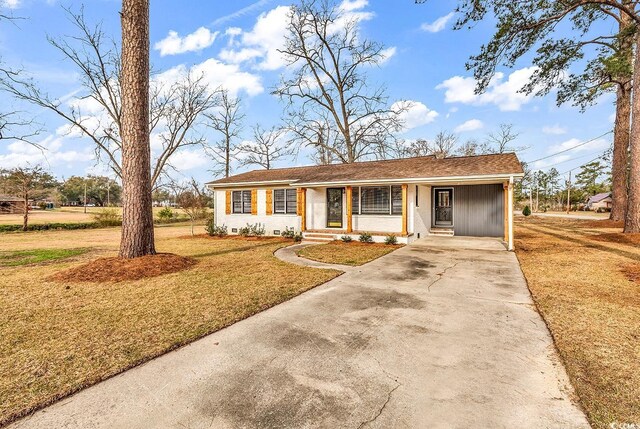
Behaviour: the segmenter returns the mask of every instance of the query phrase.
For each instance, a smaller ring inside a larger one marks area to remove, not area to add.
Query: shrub
[[[281,233],[280,235],[284,238],[294,239],[292,238],[294,238],[296,234],[294,229],[292,228],[285,227],[285,228]]]
[[[266,230],[264,224],[258,223],[251,225],[246,225],[250,227],[250,235],[258,237],[263,236],[266,234]]]
[[[341,240],[345,243],[349,243],[353,241],[353,238],[351,236],[347,235],[343,235],[342,237],[341,235]]]
[[[170,207],[163,207],[158,213],[158,217],[160,221],[168,221],[174,218],[176,214],[175,213]]]
[[[359,241],[362,243],[373,243],[373,239],[372,235],[366,232],[362,232],[359,237]]]
[[[64,230],[93,229],[103,227],[96,222],[87,222],[83,223],[56,223],[34,224],[29,224],[27,230],[28,231]],[[17,225],[10,224],[12,225],[0,225],[0,233],[7,232],[16,232],[22,230],[22,225],[16,224]]]
[[[522,213],[524,216],[530,216],[531,214],[531,210],[529,206],[530,205],[526,205],[523,210]]]
[[[390,245],[397,245],[398,241],[396,236],[392,234],[385,236],[385,244]]]
[[[207,224],[205,228],[207,232],[210,236],[216,236],[220,238],[222,238],[228,235],[228,230],[226,225],[224,225],[218,226],[213,223],[213,219],[211,219]]]
[[[248,223],[246,227],[242,227],[238,229],[238,233],[240,236],[247,237],[251,234],[251,228],[249,224]]]
[[[105,209],[101,211],[94,214],[93,217],[95,221],[98,225],[102,227],[115,226],[120,226],[122,223],[122,219],[120,215],[116,209],[109,208],[111,209]]]
[[[296,244],[297,243],[301,242],[303,239],[303,235],[300,231],[293,236],[293,239]]]

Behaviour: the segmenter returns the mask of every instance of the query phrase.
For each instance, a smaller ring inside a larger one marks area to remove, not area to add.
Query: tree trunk
[[[123,0],[121,17],[122,27],[122,55],[121,78],[122,108],[122,149],[123,215],[121,240],[119,255],[124,258],[134,258],[155,253],[152,204],[152,195],[150,157],[149,122],[149,0]]]
[[[28,195],[25,195],[24,200],[23,224],[22,230],[25,232],[28,230],[28,225],[29,205],[29,199]]]
[[[630,142],[629,164],[630,168],[629,173],[629,183],[627,203],[627,210],[625,220],[624,233],[636,233],[640,232],[640,97],[635,96],[632,105],[632,124]],[[640,58],[635,58],[633,70],[633,83],[634,89],[640,88]],[[640,52],[640,30],[635,33],[635,41],[636,53]]]
[[[627,204],[627,187],[628,185],[627,168],[631,121],[631,84],[625,82],[629,77],[627,76],[622,76],[618,79],[624,83],[618,86],[617,93],[612,168],[612,210],[610,215],[610,219],[616,221],[624,221],[625,215]],[[621,51],[627,53],[630,65],[633,63],[633,44],[631,39],[625,38],[622,42]],[[621,11],[619,29],[621,33],[625,32],[628,26],[633,24],[630,16]]]

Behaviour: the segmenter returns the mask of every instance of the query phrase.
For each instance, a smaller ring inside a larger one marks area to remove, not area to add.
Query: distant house
[[[612,206],[612,197],[610,192],[606,193],[600,193],[590,197],[587,202],[586,207],[589,210],[597,211],[600,210],[611,210]]]
[[[11,196],[5,195],[0,195],[0,214],[20,214],[24,212],[25,205],[24,200],[18,197]]]
[[[502,237],[511,250],[513,246],[513,183],[524,175],[521,165],[515,153],[437,159],[433,156],[394,160],[375,161],[251,171],[208,183],[209,188],[215,192],[215,218],[218,225],[226,225],[232,233],[237,233],[247,224],[262,223],[268,234],[277,235],[287,228],[302,232],[305,239],[330,240],[349,235],[356,239],[361,232],[371,232],[375,241],[383,241],[387,234],[396,234],[399,242],[406,243],[431,234],[469,236]]]

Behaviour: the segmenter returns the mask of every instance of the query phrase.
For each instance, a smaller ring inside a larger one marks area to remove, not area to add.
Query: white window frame
[[[289,188],[280,188],[278,189],[274,189],[273,194],[273,200],[272,204],[273,214],[282,215],[288,215],[292,216],[297,215],[297,189]],[[276,199],[275,195],[276,191],[284,191],[284,211],[276,211]],[[286,194],[292,191],[296,197],[295,203],[293,203],[293,211],[289,213],[290,205]]]
[[[351,188],[353,189],[358,189],[358,209],[357,214],[354,210],[351,215],[372,216],[402,216],[402,212],[398,213],[393,213],[393,192],[392,190],[394,186],[400,187],[401,185],[388,185],[390,186],[383,185],[379,186],[373,185],[368,186],[361,186]],[[386,213],[362,213],[362,188],[381,188],[384,187],[389,187],[389,211]]]
[[[252,204],[253,196],[251,190],[236,190],[232,191],[231,200],[232,210],[232,214],[251,214],[252,212],[251,208]],[[240,211],[236,211],[234,197],[236,193],[240,193]],[[244,193],[249,193],[250,197],[248,207],[249,208],[245,207]]]

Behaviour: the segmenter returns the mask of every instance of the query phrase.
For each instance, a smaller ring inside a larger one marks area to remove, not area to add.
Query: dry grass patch
[[[152,278],[104,283],[87,282],[65,283],[49,280],[53,274],[89,262],[98,253],[108,256],[115,256],[119,237],[119,229],[71,231],[57,231],[7,236],[0,244],[0,250],[17,250],[35,246],[62,249],[80,245],[93,248],[92,254],[41,265],[0,268],[0,373],[0,425],[78,390],[291,298],[338,275],[337,271],[314,269],[284,263],[273,256],[275,249],[291,244],[282,240],[249,241],[245,240],[213,240],[204,238],[176,239],[190,231],[187,226],[156,228],[157,250],[195,259],[199,262],[189,269]]]
[[[335,241],[326,244],[309,246],[301,249],[297,252],[298,256],[323,263],[356,266],[362,265],[394,251],[403,246],[399,245],[389,245],[378,243],[366,243],[354,242],[346,243],[339,241]]]
[[[624,240],[619,238],[621,232],[605,221],[566,221],[547,218],[521,222],[516,225],[516,252],[538,308],[550,329],[576,391],[592,425],[596,428],[609,428],[611,423],[640,423],[640,284],[629,280],[640,273],[640,251],[633,237]]]

